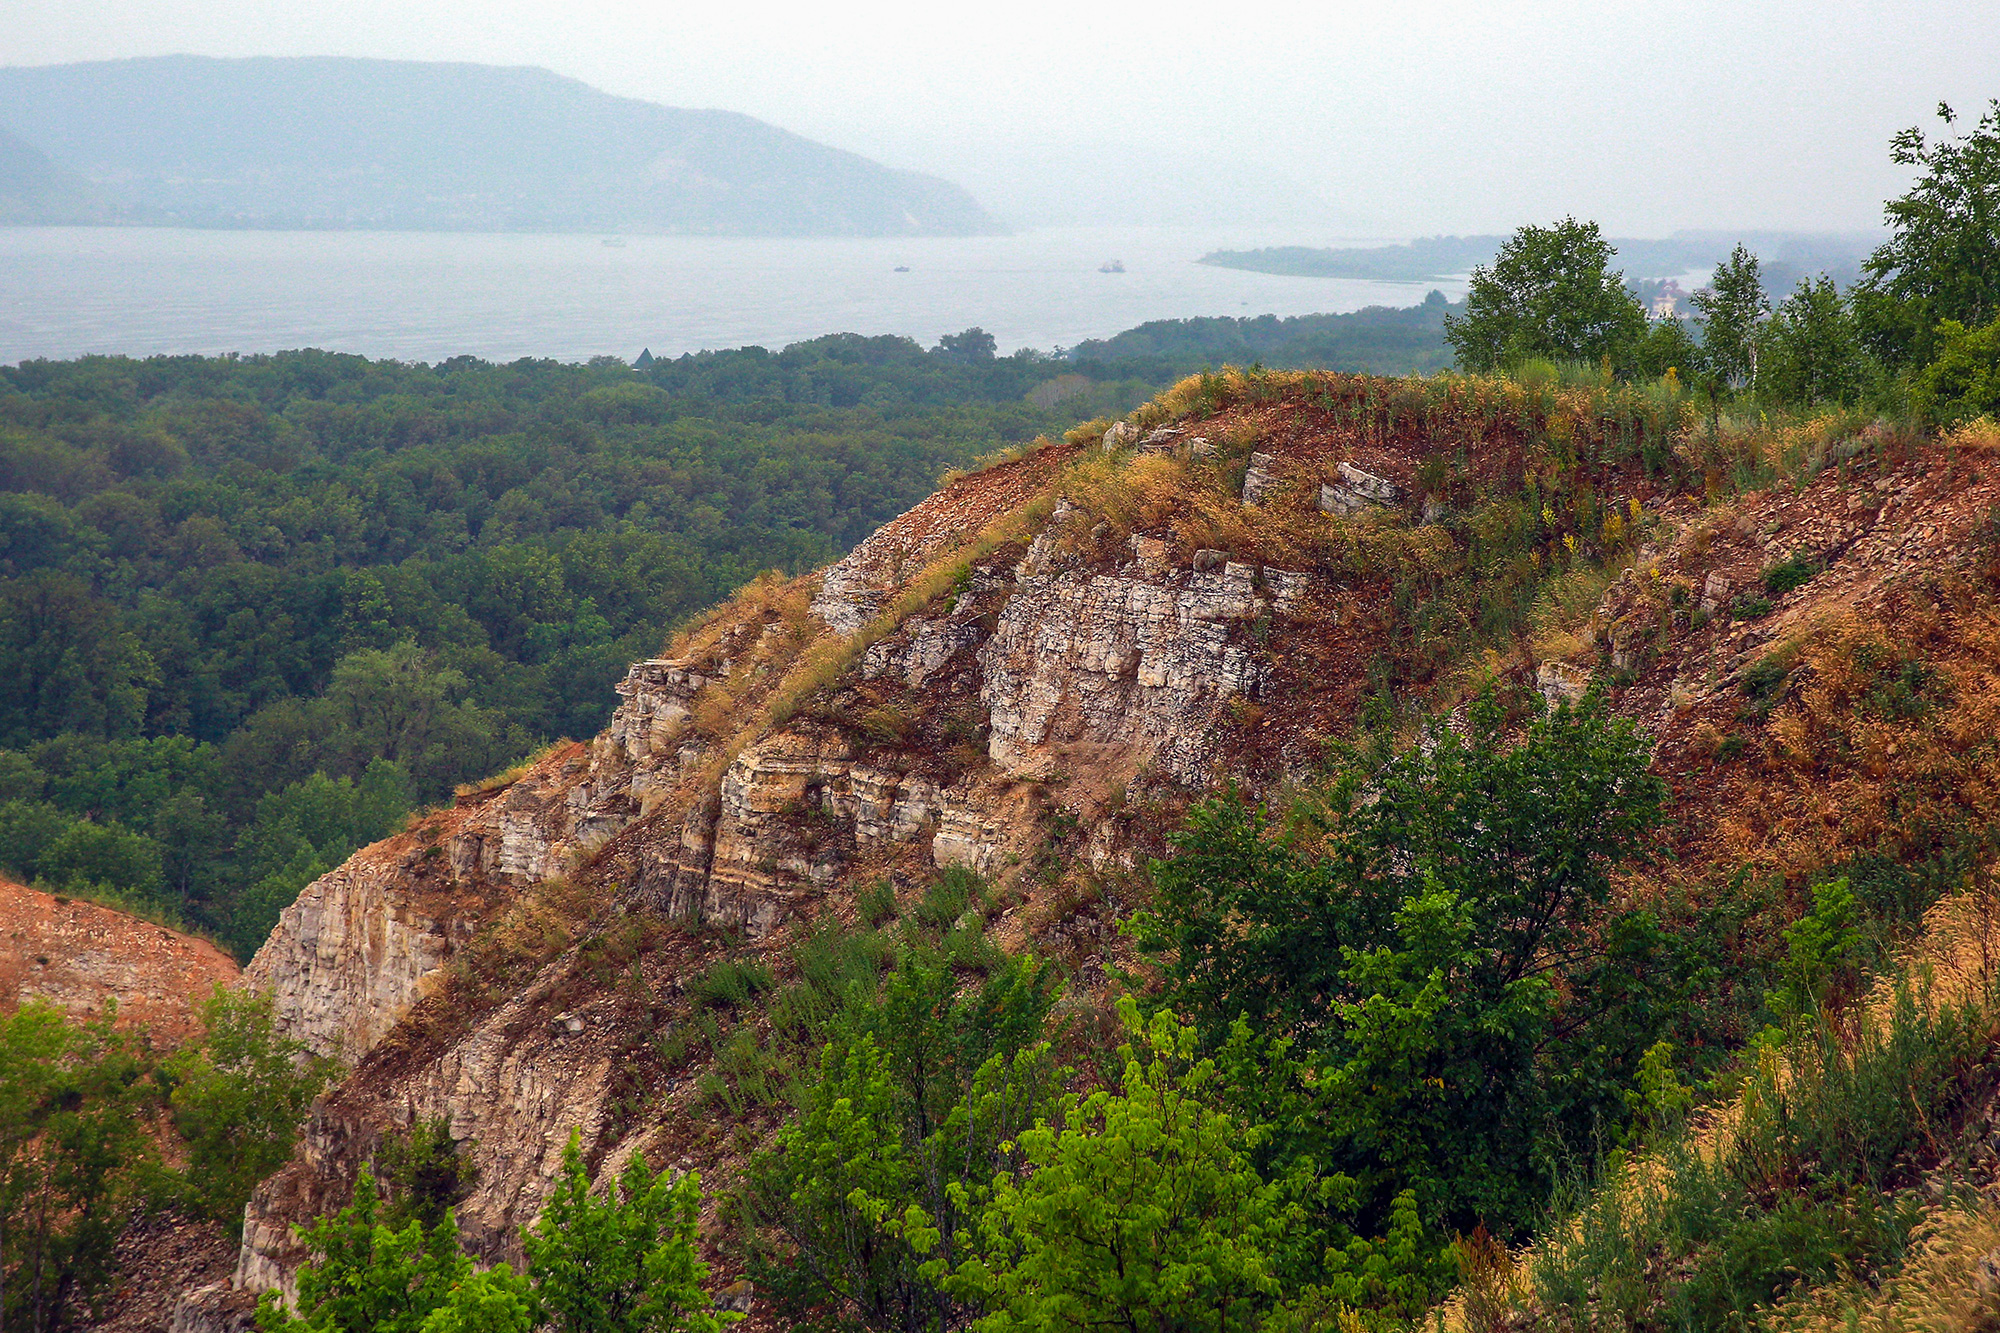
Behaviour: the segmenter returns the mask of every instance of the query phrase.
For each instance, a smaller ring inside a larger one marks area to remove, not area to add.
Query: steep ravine
[[[385,1132],[441,1116],[471,1148],[479,1184],[458,1212],[467,1245],[488,1259],[519,1258],[517,1230],[537,1214],[569,1135],[611,1169],[633,1152],[723,1178],[755,1140],[704,1124],[691,1073],[655,1068],[644,1036],[675,1003],[681,980],[733,936],[756,949],[817,914],[851,915],[857,889],[879,879],[910,887],[940,866],[968,864],[1014,890],[992,931],[1001,942],[1068,949],[1086,987],[1115,935],[1116,893],[1072,894],[1079,881],[1118,880],[1196,794],[1229,779],[1260,788],[1313,767],[1325,737],[1348,730],[1393,623],[1377,583],[1190,540],[1223,524],[1427,523],[1437,499],[1420,493],[1422,451],[1292,398],[1239,409],[1190,429],[1062,444],[951,484],[815,577],[753,586],[658,659],[633,665],[605,733],[544,754],[520,777],[427,816],[312,884],[286,913],[245,976],[273,994],[286,1028],[353,1070],[318,1106],[292,1162],[252,1197],[235,1282],[240,1291],[287,1285],[303,1255],[290,1229],[345,1200],[356,1168]],[[1746,497],[1726,521],[1695,498],[1637,479],[1628,498],[1650,534],[1620,557],[1642,572],[1614,585],[1563,660],[1539,663],[1545,691],[1570,693],[1615,655],[1620,708],[1670,737],[1661,764],[1685,763],[1696,727],[1765,637],[1808,620],[1814,584],[1780,607],[1770,629],[1705,628],[1659,614],[1669,582],[1698,589],[1711,569],[1738,586],[1785,544],[1759,506],[1820,514],[1812,492]],[[1816,586],[1850,607],[1902,597],[1913,542],[1939,559],[1974,560],[1969,494],[1993,489],[1985,473],[1922,485],[1921,465],[1882,465],[1891,485],[1860,506],[1830,472],[1814,485],[1838,522],[1803,521],[1794,531],[1834,567]],[[1113,522],[1070,493],[1064,470],[1108,447],[1203,489],[1204,525],[1183,520],[1190,501],[1171,493]],[[245,1298],[216,1288],[185,1297],[176,1328],[222,1328]],[[606,972],[598,947],[613,936],[646,941]]]

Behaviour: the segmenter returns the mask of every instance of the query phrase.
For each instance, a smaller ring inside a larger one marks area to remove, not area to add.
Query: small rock
[[[1128,446],[1137,439],[1137,430],[1130,422],[1120,421],[1113,424],[1104,434],[1102,444],[1104,450],[1111,451]]]
[[[754,1284],[746,1279],[734,1282],[723,1288],[714,1298],[714,1308],[747,1315],[753,1309],[755,1294]]]
[[[1192,568],[1197,572],[1208,572],[1222,568],[1227,562],[1228,557],[1223,551],[1211,549],[1200,549],[1195,552],[1192,558]]]
[[[1275,458],[1269,453],[1253,453],[1243,481],[1242,496],[1243,504],[1259,504],[1276,484],[1276,479],[1269,470]]]
[[[1184,428],[1172,427],[1159,427],[1147,434],[1139,443],[1140,452],[1165,452],[1171,450],[1186,432]]]
[[[1731,581],[1719,571],[1711,571],[1705,579],[1700,604],[1701,609],[1711,615],[1718,610],[1728,596],[1731,589]]]
[[[2000,1249],[1994,1249],[1982,1257],[1975,1266],[1974,1285],[1980,1295],[1990,1299],[2000,1295]]]
[[[1218,452],[1215,445],[1205,437],[1194,437],[1189,443],[1190,458],[1205,459],[1214,457]]]
[[[1322,511],[1352,516],[1373,504],[1393,504],[1401,494],[1395,484],[1343,461],[1337,464],[1338,482],[1321,485],[1317,507]]]

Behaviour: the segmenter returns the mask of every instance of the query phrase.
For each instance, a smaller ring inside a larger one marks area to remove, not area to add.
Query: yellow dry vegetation
[[[2000,1208],[1983,1201],[1976,1205],[1929,1208],[1915,1232],[1921,1239],[1899,1273],[1877,1287],[1851,1279],[1770,1311],[1756,1326],[1770,1333],[1988,1333],[2000,1324],[2000,1272],[1991,1267],[2000,1251]]]
[[[1569,1326],[1589,1326],[1572,1311],[1536,1310],[1537,1270],[1565,1265],[1570,1247],[1585,1244],[1588,1227],[1645,1231],[1651,1218],[1671,1210],[1678,1169],[1675,1159],[1719,1166],[1739,1151],[1742,1125],[1759,1117],[1763,1101],[1783,1097],[1797,1075],[1791,1061],[1812,1056],[1813,1046],[1796,1043],[1759,1050],[1755,1067],[1738,1097],[1697,1116],[1681,1133],[1657,1149],[1636,1154],[1576,1212],[1521,1251],[1486,1255],[1468,1267],[1467,1278],[1429,1322],[1443,1333],[1486,1333],[1514,1326],[1519,1310]],[[1924,1015],[1966,1009],[1986,1023],[2000,1025],[2000,899],[1977,887],[1942,900],[1926,914],[1924,932],[1846,1018],[1841,1044],[1850,1050],[1888,1040],[1891,1027],[1914,1004]],[[1954,1329],[1973,1325],[1898,1322],[1900,1297],[1888,1293],[1872,1303],[1883,1322],[1857,1325],[1858,1309],[1841,1303],[1843,1289],[1858,1297],[1866,1290],[1847,1283],[1808,1297],[1776,1314],[1778,1328]],[[1946,1263],[1987,1232],[1948,1225],[1952,1215],[1936,1210],[1942,1239],[1911,1263],[1908,1300],[1928,1302],[1945,1294],[1934,1279],[1949,1271]],[[1993,1225],[1993,1213],[1982,1209],[1983,1226]],[[1784,1323],[1794,1314],[1806,1323]]]
[[[1856,848],[1893,850],[1922,829],[1966,821],[1978,827],[2000,815],[2000,608],[1962,588],[1962,601],[1912,599],[1893,630],[1844,610],[1834,612],[1771,651],[1767,675],[1787,672],[1795,685],[1771,715],[1755,805],[1721,824],[1723,859],[1793,875],[1809,875]]]

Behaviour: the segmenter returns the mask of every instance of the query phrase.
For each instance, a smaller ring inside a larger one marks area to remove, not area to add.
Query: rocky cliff
[[[1697,813],[1678,833],[1692,862],[1823,863],[1856,841],[1812,807],[1814,786],[1948,782],[1935,758],[1811,747],[1810,665],[1873,633],[1923,630],[1971,687],[1993,676],[1978,608],[1940,614],[1925,579],[1984,589],[1990,537],[1978,523],[2000,492],[1984,455],[1895,439],[1859,444],[1788,486],[1734,497],[1708,495],[1682,419],[1650,420],[1625,399],[1523,403],[1477,396],[1408,402],[1381,381],[1311,376],[1192,383],[1099,438],[1077,437],[951,484],[816,576],[759,582],[627,677],[610,727],[364,851],[300,895],[248,971],[296,1034],[353,1067],[318,1107],[293,1162],[252,1198],[235,1281],[248,1288],[286,1285],[302,1256],[290,1228],[339,1203],[381,1134],[441,1116],[472,1149],[479,1186],[458,1212],[468,1245],[490,1258],[518,1258],[517,1230],[539,1210],[564,1143],[575,1133],[592,1161],[613,1169],[631,1153],[724,1178],[774,1122],[753,1111],[722,1124],[665,1037],[688,1016],[682,982],[723,948],[772,949],[797,924],[852,919],[864,885],[909,893],[944,866],[969,865],[1001,886],[992,935],[1064,957],[1086,994],[1121,948],[1115,924],[1143,890],[1132,873],[1196,796],[1228,781],[1260,791],[1305,774],[1366,709],[1444,707],[1487,680],[1520,679],[1562,696],[1596,678],[1661,740],[1659,763]],[[1758,608],[1738,596],[1787,560],[1809,574]],[[1780,798],[1742,809],[1744,784],[1790,765]],[[181,1312],[186,1327],[202,1327],[201,1297]]]

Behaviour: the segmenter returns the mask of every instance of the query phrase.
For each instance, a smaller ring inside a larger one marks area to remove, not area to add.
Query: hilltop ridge
[[[252,1288],[288,1285],[302,1256],[290,1228],[338,1204],[381,1136],[442,1116],[472,1146],[480,1183],[458,1213],[467,1244],[489,1259],[512,1258],[571,1131],[604,1171],[641,1152],[726,1185],[780,1121],[775,1094],[756,1091],[758,1043],[776,1038],[752,1008],[701,1046],[685,1037],[703,1011],[689,987],[721,958],[760,957],[782,976],[792,943],[816,922],[856,923],[886,883],[892,911],[914,911],[939,873],[964,867],[995,885],[952,929],[1062,961],[1084,1014],[1109,1002],[1112,969],[1134,962],[1119,924],[1146,901],[1143,868],[1197,797],[1228,784],[1267,794],[1317,773],[1327,739],[1356,735],[1389,708],[1448,711],[1488,683],[1574,699],[1592,682],[1658,741],[1652,764],[1678,795],[1669,859],[1623,888],[1673,921],[1699,909],[1700,886],[1747,866],[1777,886],[1757,929],[1774,929],[1814,876],[1873,864],[1884,900],[1920,891],[1880,868],[1919,865],[1990,801],[1996,554],[1986,515],[2000,496],[1994,452],[1825,419],[1774,436],[1703,437],[1691,401],[1629,387],[1230,373],[1192,378],[1141,411],[953,482],[816,575],[759,581],[628,675],[609,728],[423,819],[306,888],[248,970],[293,1033],[355,1066],[322,1106],[291,1164],[252,1198],[236,1280]],[[1844,691],[1877,688],[1916,661],[1951,682],[1952,707],[1885,715],[1839,707]],[[1727,490],[1724,467],[1747,467],[1765,482]]]

